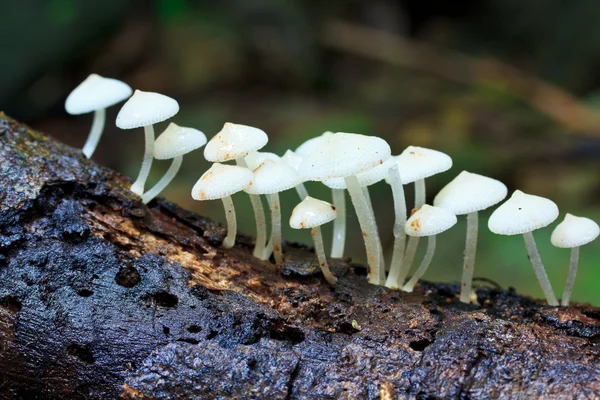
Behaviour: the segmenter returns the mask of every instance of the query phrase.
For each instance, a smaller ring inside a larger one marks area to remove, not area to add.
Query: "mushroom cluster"
[[[146,142],[144,158],[138,177],[130,188],[146,203],[151,202],[171,181],[180,169],[184,155],[203,146],[205,159],[215,164],[199,178],[191,192],[192,198],[201,201],[222,199],[227,221],[227,234],[222,243],[223,248],[234,247],[237,230],[236,215],[231,195],[244,190],[250,197],[256,222],[256,240],[253,255],[263,261],[274,260],[273,269],[286,263],[281,232],[281,205],[278,193],[295,188],[301,201],[293,210],[289,223],[293,229],[311,229],[318,264],[324,277],[333,286],[338,279],[329,268],[320,226],[333,220],[333,236],[330,257],[343,258],[346,238],[346,190],[357,216],[366,250],[369,283],[412,292],[434,259],[437,235],[453,227],[459,215],[466,215],[467,227],[460,300],[466,304],[478,299],[472,287],[479,226],[478,213],[499,203],[507,196],[507,187],[498,180],[463,170],[435,196],[432,205],[426,204],[426,179],[452,168],[452,158],[437,150],[410,146],[397,156],[393,156],[389,144],[379,137],[339,132],[326,132],[303,143],[295,151],[287,150],[283,156],[260,151],[268,142],[268,135],[259,128],[227,122],[209,141],[201,131],[171,123],[155,141],[153,124],[172,118],[180,109],[177,101],[163,94],[133,90],[123,82],[92,74],[69,95],[64,107],[71,114],[95,113],[91,131],[83,150],[85,157],[91,157],[99,141],[104,125],[106,108],[129,98],[118,113],[116,124],[121,129],[144,128]],[[528,256],[549,306],[559,305],[547,275],[532,232],[548,226],[559,216],[558,206],[551,200],[517,191],[494,211],[488,221],[489,230],[499,235],[523,235]],[[580,247],[596,239],[600,234],[600,226],[590,219],[566,214],[565,220],[554,229],[551,241],[556,247],[571,248],[571,261],[562,301],[563,307],[568,305],[576,274]],[[390,185],[394,203],[393,251],[387,276],[383,248],[368,187],[384,179]],[[171,166],[154,187],[144,193],[145,183],[150,171],[153,159],[173,160]],[[319,181],[331,189],[333,204],[311,197],[303,183],[307,181]],[[428,245],[420,265],[406,283],[422,236],[428,238]],[[414,184],[414,207],[407,208],[403,185]],[[261,196],[266,196],[269,207],[271,232],[268,239],[266,218]]]

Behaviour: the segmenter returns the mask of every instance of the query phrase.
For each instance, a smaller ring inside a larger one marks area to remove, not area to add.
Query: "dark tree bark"
[[[222,250],[223,229],[210,221],[160,199],[145,207],[128,189],[130,182],[116,173],[83,158],[78,150],[69,148],[0,114],[0,398],[87,398],[253,398],[257,399],[394,398],[600,398],[600,310],[584,304],[558,309],[496,287],[479,287],[477,293],[480,306],[458,303],[458,285],[422,283],[410,294],[367,284],[364,267],[339,260],[331,264],[340,281],[334,289],[327,285],[316,269],[314,253],[300,245],[286,244],[288,262],[280,272],[251,256],[252,239],[242,236],[234,249]]]

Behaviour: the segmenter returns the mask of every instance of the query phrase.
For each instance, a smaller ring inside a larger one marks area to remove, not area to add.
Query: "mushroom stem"
[[[90,159],[95,151],[102,135],[105,124],[105,117],[106,113],[105,109],[99,109],[94,112],[94,116],[92,126],[84,147],[83,146],[82,151],[86,158]]]
[[[320,226],[315,226],[317,227],[312,228],[311,233],[315,247],[315,251],[318,259],[320,268],[325,278],[331,285],[336,285],[337,279],[330,270],[326,259],[325,254],[322,235],[321,231]]]
[[[566,284],[564,292],[562,297],[561,304],[565,307],[569,305],[570,298],[572,291],[576,275],[578,265],[579,255],[579,247],[573,247],[571,250],[570,262],[570,266]]]
[[[148,203],[164,190],[177,174],[182,164],[183,156],[178,156],[173,158],[171,164],[169,168],[163,176],[152,188],[142,195],[142,200],[144,204]]]
[[[549,279],[546,273],[538,250],[532,232],[528,232],[523,234],[528,255],[531,261],[536,275],[549,305],[554,306],[558,306],[559,304],[552,289]]]
[[[236,214],[233,202],[231,196],[226,196],[221,199],[224,207],[227,223],[227,235],[224,240],[222,244],[223,248],[230,248],[234,246],[236,238],[237,229],[237,225]]]
[[[401,288],[409,272],[415,257],[417,250],[420,238],[413,236],[409,238],[405,253],[402,261],[402,265],[396,281],[397,285],[396,288]]]
[[[300,198],[300,200],[304,200],[308,195],[308,193],[305,187],[304,183],[299,183],[295,188]]]
[[[426,194],[425,181],[424,179],[420,179],[414,182],[415,192],[415,208],[418,209],[425,204],[426,200]]]
[[[386,282],[386,286],[390,288],[400,288],[406,275],[405,273],[402,282],[397,281],[402,271],[403,260],[406,243],[406,235],[404,227],[407,218],[406,213],[406,203],[404,191],[398,166],[396,163],[389,171],[388,175],[391,186],[394,201],[395,221],[393,229],[393,233],[395,238],[390,270]]]
[[[374,210],[369,192],[368,187],[364,186],[363,185],[362,190],[365,198],[369,207],[370,212],[373,217],[375,221],[375,225],[376,227],[376,222]],[[382,244],[380,239],[379,241],[378,251],[379,257],[379,262],[383,269],[384,268],[383,278],[381,279],[385,280],[385,262],[383,253],[383,249]],[[383,284],[384,282],[380,283]]]
[[[142,164],[137,180],[133,183],[130,190],[140,196],[142,196],[144,192],[144,187],[150,171],[153,159],[154,142],[155,138],[154,130],[153,125],[148,125],[144,127],[145,139],[145,152]]]
[[[428,244],[427,248],[426,253],[419,267],[407,284],[403,286],[402,290],[408,292],[412,292],[416,284],[419,280],[425,273],[429,266],[433,258],[436,246],[436,236],[434,235],[428,237]]]
[[[333,222],[333,236],[331,252],[331,258],[339,258],[343,257],[346,233],[346,203],[344,189],[331,189],[333,205],[336,209],[337,215]]]
[[[380,242],[374,216],[369,207],[366,199],[356,176],[352,175],[345,178],[346,185],[357,215],[364,239],[367,257],[367,263],[369,267],[369,283],[380,285],[384,283],[385,275],[385,269],[379,254]]]
[[[267,238],[266,227],[266,222],[263,205],[259,195],[249,194],[255,218],[256,226],[256,241],[253,256],[260,259],[264,259],[265,248]],[[242,158],[238,158],[236,161],[238,165],[247,168],[247,162]]]
[[[478,236],[478,212],[476,211],[467,214],[467,230],[462,279],[461,288],[460,301],[464,303],[470,303],[470,297],[472,290],[472,279],[474,271]]]
[[[281,214],[279,197],[279,193],[271,193],[270,197],[271,225],[271,237],[270,241],[274,255],[275,261],[277,265],[282,265],[284,261],[282,246],[281,223]]]

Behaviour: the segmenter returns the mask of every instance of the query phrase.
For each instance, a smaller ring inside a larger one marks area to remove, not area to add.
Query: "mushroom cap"
[[[256,151],[254,152],[250,152],[246,157],[246,161],[248,168],[252,171],[256,169],[264,162],[268,160],[273,161],[279,161],[280,157],[276,154],[271,152],[262,152]]]
[[[169,126],[160,135],[155,141],[154,148],[154,157],[159,160],[170,159],[186,154],[203,146],[207,143],[207,139],[204,133],[198,130],[191,128],[178,126],[176,123],[170,123]]]
[[[275,161],[269,160],[265,160],[258,168],[253,171],[254,175],[253,182],[244,190],[250,194],[269,194],[276,193],[290,189],[294,187],[300,183],[300,179],[296,170],[282,161],[280,160]]]
[[[486,209],[502,201],[507,196],[507,187],[501,182],[495,179],[466,171],[462,171],[436,195],[433,205],[449,210],[456,215],[461,215]]]
[[[295,153],[300,156],[305,157],[317,151],[321,147],[321,143],[329,136],[333,135],[333,132],[327,131],[321,135],[307,140],[300,145],[296,148]]]
[[[179,112],[179,104],[175,99],[158,93],[136,90],[133,95],[123,106],[117,115],[116,126],[122,129],[132,129],[155,124],[167,120]]]
[[[246,168],[238,166],[215,163],[202,176],[196,183],[193,188],[191,193],[194,200],[210,200],[219,199],[233,194],[245,189],[252,182],[253,176],[252,172]]]
[[[307,196],[307,197],[298,204],[293,210],[290,219],[290,226],[295,229],[307,229],[323,225],[335,219],[337,215],[337,213],[334,206],[330,203]]]
[[[557,205],[549,199],[524,193],[520,190],[516,190],[511,197],[493,212],[488,222],[489,229],[494,233],[502,235],[512,235],[523,234],[547,226],[557,218],[559,213]]]
[[[445,209],[425,204],[406,221],[404,228],[407,235],[419,237],[433,236],[443,232],[449,229],[457,223],[457,218],[453,213]]]
[[[74,115],[89,113],[96,110],[104,109],[123,101],[132,95],[132,90],[130,86],[120,80],[103,77],[97,74],[91,74],[72,91],[68,96],[65,102],[65,108],[68,113]]]
[[[357,176],[360,186],[364,187],[372,185],[382,180],[388,176],[389,169],[394,165],[395,159],[390,156],[384,163],[359,173]],[[332,189],[347,189],[346,183],[344,178],[334,178],[323,181],[325,185]]]
[[[342,178],[356,174],[384,163],[391,155],[390,147],[386,141],[378,137],[347,133],[336,133],[325,137],[317,150],[305,156],[299,168],[299,172],[303,179],[310,180],[322,181],[334,178]]]
[[[258,128],[226,122],[223,127],[222,130],[209,141],[204,150],[204,155],[207,160],[213,162],[221,162],[238,159],[260,149],[266,145],[268,141],[268,137],[266,133]]]
[[[578,247],[589,243],[596,239],[600,234],[600,227],[596,222],[588,218],[575,216],[571,214],[567,213],[564,219],[554,230],[551,237],[551,241],[554,246],[562,248],[569,248]]]
[[[281,160],[285,162],[288,165],[292,167],[293,167],[297,172],[302,162],[303,158],[303,157],[291,150],[287,150],[283,156],[282,155]]]
[[[396,156],[396,160],[399,166],[401,176],[402,184],[406,185],[421,179],[424,179],[439,173],[446,171],[452,167],[452,159],[446,154],[436,150],[414,146],[408,146],[400,155]]]

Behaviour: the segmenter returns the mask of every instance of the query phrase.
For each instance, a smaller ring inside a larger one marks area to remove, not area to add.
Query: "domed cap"
[[[104,109],[123,101],[132,95],[132,90],[130,86],[123,82],[115,79],[106,78],[96,74],[91,74],[72,91],[67,98],[65,104],[65,108],[68,113],[74,115],[89,113],[100,109]]]
[[[488,222],[488,226],[491,231],[497,234],[504,235],[512,235],[523,234],[546,226],[553,222],[558,216],[559,212],[556,204],[550,200],[542,197],[526,194],[517,189],[510,198],[493,212]]]
[[[405,185],[434,175],[446,171],[452,167],[452,159],[445,153],[435,150],[413,146],[409,146],[400,154],[395,158],[399,166],[402,182]]]
[[[434,205],[448,210],[457,215],[461,215],[486,209],[502,201],[507,196],[507,188],[503,183],[495,179],[472,173],[463,171],[443,188],[437,195],[434,200]]]
[[[224,126],[220,132],[209,141],[204,150],[204,155],[207,160],[213,162],[221,162],[238,159],[247,155],[251,152],[259,150],[266,145],[268,141],[268,137],[266,133],[260,129],[244,125],[229,123],[228,121]]]
[[[297,171],[280,160],[276,161],[267,160],[260,165],[257,169],[253,171],[254,175],[253,182],[244,190],[250,194],[269,194],[284,191],[292,188],[299,184],[300,180]]]
[[[334,178],[342,178],[354,175],[383,163],[391,156],[391,150],[386,141],[378,137],[347,133],[336,133],[326,137],[320,144],[319,149],[305,156],[299,170],[303,179],[321,181]]]
[[[596,239],[600,233],[600,227],[596,222],[588,218],[574,216],[574,215],[567,213],[564,220],[554,229],[551,237],[551,241],[554,246],[562,248],[569,248],[578,247],[589,243]]]
[[[196,200],[210,200],[219,199],[236,193],[244,189],[252,182],[253,176],[252,172],[246,168],[242,167],[215,163],[202,176],[193,187],[192,192],[192,198]]]
[[[296,154],[300,156],[305,157],[313,153],[318,150],[321,146],[323,141],[329,136],[333,135],[333,132],[327,131],[322,134],[322,135],[309,139],[300,145],[295,151]]]
[[[179,112],[179,106],[176,100],[167,96],[153,92],[147,92],[136,90],[133,95],[123,106],[117,115],[116,126],[122,129],[132,129],[155,124],[167,120]]]
[[[298,204],[293,211],[290,220],[290,226],[295,229],[306,229],[320,226],[335,219],[337,215],[335,208],[332,204],[308,196]]]
[[[449,211],[441,208],[425,204],[407,220],[404,227],[407,235],[421,237],[437,235],[449,229],[457,223],[457,219],[455,215]]]
[[[393,166],[396,161],[393,157],[389,157],[384,163],[357,174],[357,178],[361,187],[363,187],[372,185],[382,180],[388,176],[389,169]],[[347,187],[344,178],[335,178],[323,181],[325,185],[332,189],[346,189]]]
[[[291,150],[287,150],[283,156],[281,158],[282,161],[296,170],[298,170],[302,162],[303,158],[303,157]]]
[[[154,149],[154,157],[159,160],[170,159],[186,154],[203,146],[206,144],[207,140],[206,136],[201,131],[191,128],[178,126],[176,123],[170,123],[164,132],[155,140]]]
[[[264,162],[268,160],[271,161],[279,161],[280,157],[276,154],[271,152],[262,152],[256,151],[254,152],[250,152],[246,157],[246,162],[249,169],[253,171],[257,168]]]

